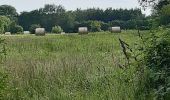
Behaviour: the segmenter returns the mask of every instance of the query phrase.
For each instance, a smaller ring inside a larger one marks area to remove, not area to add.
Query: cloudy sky
[[[67,10],[75,10],[76,8],[80,8],[84,9],[93,7],[97,7],[105,9],[109,7],[116,8],[128,8],[126,9],[140,7],[138,3],[138,0],[0,0],[0,5],[2,5],[6,4],[14,6],[17,10],[19,12],[26,11],[30,11],[34,9],[37,9],[44,6],[46,4],[54,4],[59,5],[59,4],[64,6]],[[144,14],[149,15],[150,13],[150,12],[148,9],[147,11],[143,11]]]

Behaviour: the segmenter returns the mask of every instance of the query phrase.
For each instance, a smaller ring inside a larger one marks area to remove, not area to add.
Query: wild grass
[[[130,44],[136,43],[139,39],[136,33],[138,31],[125,31],[122,33],[114,34],[109,32],[91,33],[87,35],[47,35],[43,37],[38,37],[30,35],[3,36],[6,40],[7,55],[2,68],[8,75],[8,89],[5,93],[4,100],[138,100],[145,100],[145,93],[142,91],[144,80],[140,80],[142,76],[137,75],[136,66],[131,66],[127,68],[120,68],[118,64],[122,64],[124,61],[124,56],[122,53],[118,38],[120,38]]]

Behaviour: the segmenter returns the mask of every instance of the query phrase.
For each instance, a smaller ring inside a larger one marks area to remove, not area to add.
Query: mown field
[[[8,87],[4,95],[3,99],[6,100],[138,100],[145,100],[145,93],[142,92],[143,84],[140,77],[143,77],[138,75],[134,66],[132,66],[125,68],[120,68],[119,64],[123,66],[125,59],[118,39],[120,38],[125,41],[133,47],[135,43],[139,43],[140,39],[139,38],[136,30],[132,31],[128,31],[124,31],[121,33],[113,33],[105,32],[95,33],[91,33],[87,35],[79,35],[75,34],[71,35],[51,35],[49,34],[45,36],[39,37],[32,35],[30,35],[0,36],[6,40],[6,47],[7,53],[6,58],[4,58],[2,70],[6,72],[8,76]],[[143,35],[147,32],[143,32],[142,31]]]

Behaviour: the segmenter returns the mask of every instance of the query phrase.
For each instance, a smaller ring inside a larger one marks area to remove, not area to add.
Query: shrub
[[[23,32],[23,27],[19,25],[12,25],[10,28],[10,32],[13,34],[18,34]]]
[[[136,48],[130,48],[130,51],[128,51],[129,46],[127,43],[123,42],[122,42],[121,46],[123,49],[124,54],[130,66],[136,66],[137,72],[139,76],[138,78],[141,78],[139,84],[140,87],[137,90],[135,95],[137,99],[139,97],[139,93],[145,93],[143,97],[146,97],[147,99],[148,100],[153,100],[152,97],[155,100],[170,100],[170,62],[169,64],[170,58],[170,29],[169,31],[158,33],[151,34],[151,35],[148,39],[144,39],[139,32],[139,36],[142,40],[142,44],[140,41]],[[129,60],[133,58],[135,60],[131,61]],[[143,84],[145,85],[141,85],[141,83]],[[135,52],[132,51],[136,50],[135,51]]]
[[[109,24],[107,23],[102,22],[101,25],[101,30],[106,31],[108,31],[109,27]]]
[[[52,33],[58,33],[56,34],[63,32],[63,29],[59,26],[56,26],[52,27]]]
[[[157,95],[157,99],[160,100],[169,100],[170,98],[170,97],[168,97],[170,93],[170,62],[169,64],[170,58],[170,39],[169,41],[170,35],[170,31],[165,32],[167,33],[163,33],[163,35],[159,35],[157,36],[154,34],[152,34],[152,35],[149,42],[146,44],[150,44],[146,47],[145,56],[146,65],[148,66],[148,67],[150,71],[149,80],[149,82],[151,89],[156,90],[155,93]]]
[[[35,29],[38,28],[42,27],[38,24],[33,24],[31,25],[29,30],[31,34],[35,34]]]
[[[0,16],[0,33],[4,33],[8,28],[11,22],[10,19],[4,16]]]
[[[101,22],[97,21],[91,21],[90,28],[92,32],[100,32],[101,30]]]

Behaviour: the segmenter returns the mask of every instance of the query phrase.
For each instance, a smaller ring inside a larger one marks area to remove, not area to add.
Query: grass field
[[[32,35],[3,36],[1,37],[6,39],[6,43],[7,55],[2,68],[8,75],[8,89],[5,93],[4,100],[138,100],[144,100],[146,94],[140,90],[143,85],[136,71],[136,67],[122,68],[117,65],[124,63],[124,56],[122,52],[120,44],[118,40],[120,38],[125,41],[132,46],[136,42],[141,41],[137,35],[137,31],[123,31],[123,33],[117,33],[115,34],[107,32],[93,33],[88,34],[90,35],[79,35],[75,34],[71,35],[47,35],[43,37],[39,37]]]

